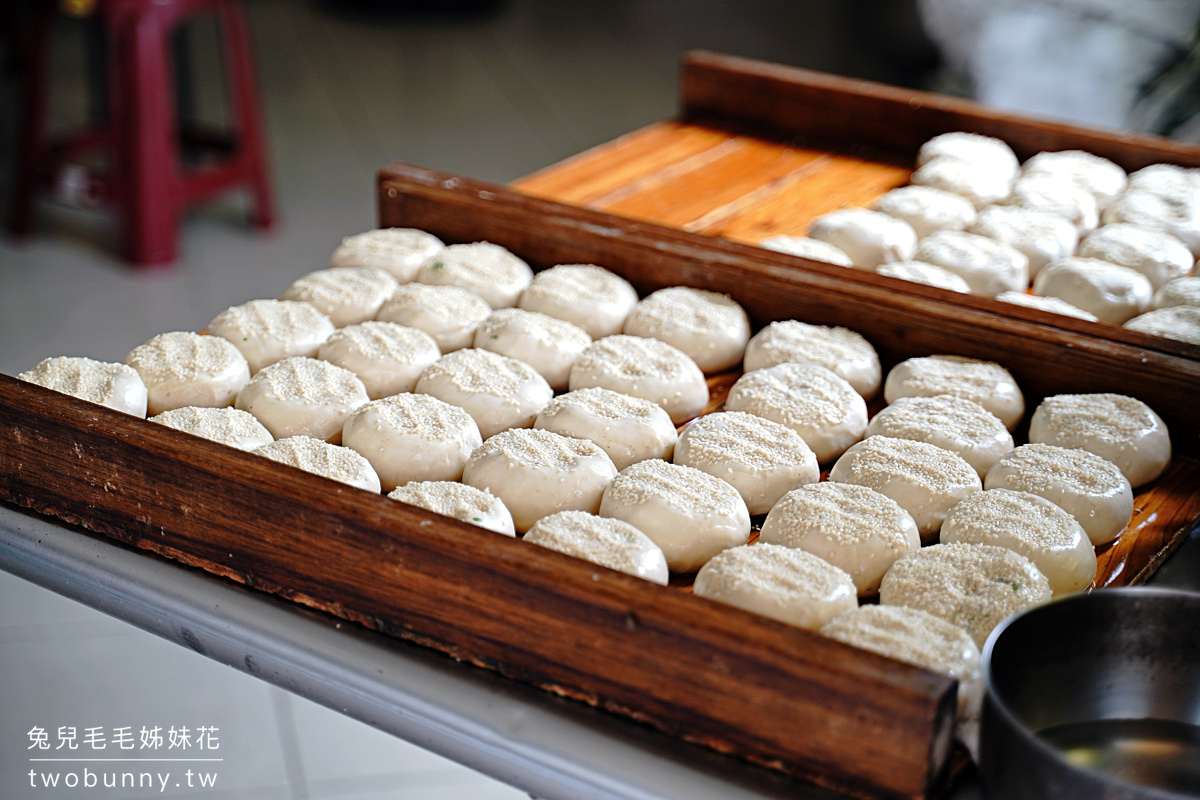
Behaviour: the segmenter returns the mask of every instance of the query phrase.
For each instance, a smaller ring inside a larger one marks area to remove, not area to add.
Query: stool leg
[[[13,204],[10,227],[14,236],[26,239],[32,232],[39,169],[45,150],[47,91],[47,59],[53,16],[53,4],[43,1],[34,12],[32,37],[29,41],[28,61],[21,87],[22,115],[16,155]]]
[[[223,0],[219,6],[218,13],[226,44],[229,67],[231,100],[239,158],[250,172],[250,189],[254,200],[253,223],[261,228],[268,228],[273,224],[275,217],[266,148],[260,114],[260,102],[255,79],[255,69],[251,49],[250,37],[243,10],[238,0]]]
[[[176,257],[178,227],[181,213],[181,178],[171,81],[170,32],[176,19],[167,11],[157,13],[143,8],[139,13],[114,18],[112,28],[112,52],[114,64],[114,121],[117,126],[118,197],[123,219],[126,255],[136,264],[158,264],[172,261]]]

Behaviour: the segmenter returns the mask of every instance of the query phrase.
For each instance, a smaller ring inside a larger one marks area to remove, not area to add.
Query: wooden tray
[[[1200,147],[1158,137],[1077,127],[989,109],[975,102],[713,53],[692,52],[682,61],[679,118],[654,124],[516,181],[514,186],[524,193],[749,244],[775,234],[803,235],[814,217],[842,207],[870,207],[884,192],[908,182],[919,146],[935,135],[951,131],[972,131],[1006,140],[1022,160],[1042,151],[1081,149],[1109,158],[1130,172],[1156,162],[1200,167]],[[996,313],[1200,359],[1200,347],[1109,326],[937,289],[937,296]],[[906,293],[914,284],[858,270],[841,269],[841,277]],[[814,262],[793,258],[793,266],[810,268]]]
[[[0,497],[235,580],[443,650],[519,680],[645,721],[675,735],[857,795],[927,797],[944,788],[953,754],[954,681],[670,588],[660,587],[81,401],[0,375]],[[527,197],[500,186],[401,164],[379,174],[380,224],[422,227],[452,242],[488,239],[509,247],[539,268],[558,263],[599,262],[628,278],[643,292],[679,283],[727,292],[748,308],[757,326],[782,317],[858,327],[877,345],[886,366],[910,355],[944,351],[1000,360],[1011,367],[1033,404],[1043,395],[1063,391],[1127,390],[1150,401],[1174,427],[1180,453],[1168,475],[1138,497],[1137,520],[1106,555],[1103,581],[1115,585],[1141,580],[1200,518],[1200,467],[1192,398],[1200,385],[1200,365],[1188,359],[961,307],[935,296],[904,295],[793,268],[784,260],[753,248]]]

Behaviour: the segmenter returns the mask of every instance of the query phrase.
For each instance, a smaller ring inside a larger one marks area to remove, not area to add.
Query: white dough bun
[[[620,333],[627,317],[638,301],[638,295],[632,285],[618,275],[597,265],[585,264],[557,265],[536,274],[518,302],[520,308],[541,313],[570,322],[585,330],[594,340]]]
[[[369,400],[362,382],[351,372],[333,364],[312,358],[294,357],[273,364],[258,372],[238,394],[235,407],[253,414],[277,439],[299,436],[307,436],[339,444],[344,421],[353,411]]]
[[[387,228],[370,230],[344,238],[331,257],[331,268],[353,268],[364,267],[382,269],[389,273],[401,283],[407,283],[414,280],[420,268],[443,249],[444,245],[436,236],[420,230],[409,228]]]
[[[530,284],[534,274],[528,264],[502,246],[487,242],[476,242],[469,244],[454,244],[446,247],[421,267],[416,278],[419,283],[431,285],[453,285],[473,291],[485,300],[492,309],[508,308],[516,305],[521,294]]]
[[[208,322],[207,333],[225,338],[234,344],[246,358],[252,375],[269,365],[286,358],[298,356],[314,357],[320,346],[334,332],[335,327],[331,320],[309,303],[285,300],[253,300],[227,309]]]
[[[581,354],[593,341],[587,332],[572,323],[543,314],[518,308],[506,308],[495,311],[481,323],[474,336],[474,347],[491,351],[523,361],[531,366],[556,390],[566,388],[571,369]]]
[[[530,428],[537,416],[553,397],[553,391],[544,378],[531,366],[521,361],[482,349],[470,348],[449,353],[427,368],[418,380],[414,392],[431,395],[450,404],[464,408],[474,419],[484,440],[509,428]]]
[[[392,296],[381,308],[377,316],[378,320],[419,329],[432,337],[443,354],[472,346],[476,329],[493,311],[485,300],[470,290],[455,286],[433,286],[417,283],[400,285]]]
[[[749,318],[743,308],[728,295],[686,287],[668,287],[654,292],[640,301],[626,319],[623,329],[624,334],[652,338],[667,342],[688,355],[706,375],[728,369],[741,362],[750,336]]]
[[[554,398],[537,416],[533,427],[573,437],[592,441],[608,454],[618,471],[639,461],[653,458],[671,460],[678,437],[677,430],[666,411],[654,402],[598,387],[574,390]]]
[[[615,335],[593,342],[580,356],[571,371],[568,385],[571,392],[582,388],[601,387],[655,402],[665,410],[676,425],[702,414],[709,400],[708,385],[702,372],[692,359],[676,347],[660,340],[626,335]]]
[[[753,336],[747,346],[744,361],[744,372],[750,372],[788,362],[811,363],[825,367],[848,382],[865,399],[871,399],[878,391],[883,377],[879,356],[869,341],[858,332],[842,327],[832,327],[805,323],[795,320],[783,320],[770,323]]]
[[[390,322],[372,321],[339,329],[321,346],[316,357],[353,372],[362,381],[370,399],[374,400],[413,390],[422,372],[442,356],[435,340],[424,331]]]
[[[309,273],[296,280],[285,290],[279,299],[286,300],[308,302],[331,319],[334,325],[339,328],[373,319],[398,286],[398,280],[385,270],[367,267],[327,269]]]

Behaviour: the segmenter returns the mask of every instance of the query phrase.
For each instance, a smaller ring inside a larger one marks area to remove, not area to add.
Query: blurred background
[[[982,97],[990,102],[1102,124],[1189,135],[1195,2],[1051,3],[983,2],[714,0],[247,0],[279,221],[264,233],[246,223],[248,199],[235,192],[190,211],[180,228],[179,257],[170,265],[136,270],[119,256],[114,218],[63,183],[37,203],[32,237],[0,239],[0,372],[14,375],[53,355],[73,355],[120,362],[129,350],[166,330],[200,330],[223,308],[255,298],[277,296],[296,276],[325,266],[340,238],[375,226],[374,172],[398,160],[503,183],[675,113],[678,60],[695,47],[900,85]],[[150,724],[186,718],[222,727],[231,760],[219,788],[202,793],[207,798],[520,798],[526,795],[4,573],[0,577],[0,671],[6,678],[0,726],[0,797],[56,797],[14,781],[25,774],[26,733],[32,726]],[[57,129],[95,115],[104,80],[91,17],[57,19],[49,61],[50,126]],[[27,74],[22,35],[35,3],[9,0],[0,22],[0,218],[11,212],[22,75]],[[198,18],[178,43],[192,114],[216,124],[225,121],[225,91],[214,23]]]

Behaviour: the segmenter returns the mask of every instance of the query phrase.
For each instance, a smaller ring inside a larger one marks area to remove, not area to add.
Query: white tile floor
[[[181,235],[181,258],[171,269],[143,273],[128,269],[111,251],[112,225],[106,214],[42,206],[35,239],[23,246],[0,240],[0,372],[13,375],[53,355],[78,355],[119,362],[129,350],[164,330],[199,329],[230,304],[276,295],[298,275],[321,267],[340,238],[374,224],[373,174],[380,166],[398,159],[500,182],[674,113],[677,59],[690,47],[707,48],[867,77],[889,78],[876,50],[847,43],[850,15],[836,2],[674,2],[670,0],[513,0],[488,18],[430,21],[337,17],[299,0],[249,0],[282,222],[263,236],[241,223],[242,199],[225,199],[190,215]],[[219,727],[222,747],[237,759],[220,771],[216,790],[170,786],[163,796],[269,800],[417,800],[421,798],[522,798],[523,793],[6,574],[0,574],[0,798],[143,797],[149,790],[31,788],[28,784],[28,730],[41,725],[55,738],[59,726],[92,727],[203,725]],[[61,118],[79,111],[81,96],[78,26],[62,29],[53,80],[66,101],[54,107]],[[0,86],[0,196],[8,203],[16,89],[10,74]],[[208,56],[204,28],[196,31],[196,57],[202,65]],[[212,93],[198,70],[202,112]]]

